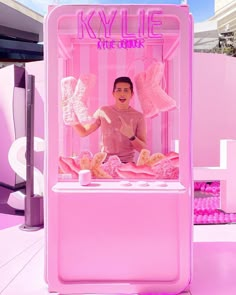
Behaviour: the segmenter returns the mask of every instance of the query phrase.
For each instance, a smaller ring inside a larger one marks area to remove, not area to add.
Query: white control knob
[[[169,185],[165,182],[157,182],[156,185],[160,187],[166,187]]]
[[[120,184],[122,186],[126,186],[124,187],[129,186],[130,186],[133,184],[129,181],[121,181]]]
[[[138,181],[137,184],[138,186],[145,187],[149,186],[149,183],[145,181]]]

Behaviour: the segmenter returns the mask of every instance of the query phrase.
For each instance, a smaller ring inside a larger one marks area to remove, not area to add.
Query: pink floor
[[[10,227],[24,223],[24,216],[11,215],[7,214],[0,213],[0,230],[6,228]]]
[[[235,278],[236,270],[236,224],[222,224],[220,225],[195,225],[194,230],[194,247],[193,280],[190,287],[190,291],[184,294],[203,295],[232,295],[236,294],[236,282]],[[21,231],[18,225],[0,230],[0,295],[14,295],[18,294],[25,295],[44,295],[48,294],[47,286],[44,280],[44,230],[33,232],[29,232]],[[0,214],[1,220],[6,217],[4,224],[8,224],[11,226],[10,217]]]

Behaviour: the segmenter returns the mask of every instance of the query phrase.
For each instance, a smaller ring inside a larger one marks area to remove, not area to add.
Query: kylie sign
[[[162,34],[158,33],[157,31],[163,23],[158,18],[162,11],[152,10],[146,11],[142,9],[135,15],[129,15],[127,10],[124,9],[119,12],[115,9],[106,14],[104,10],[92,10],[86,14],[83,10],[79,11],[77,15],[78,25],[78,39],[84,39],[86,33],[86,37],[94,40],[98,39],[97,46],[98,49],[110,49],[121,48],[125,49],[132,48],[143,48],[144,46],[145,38],[162,39]],[[114,38],[114,26],[116,26],[116,35],[119,34],[120,39]],[[132,23],[133,31],[129,31],[129,22]],[[99,20],[99,25],[97,21],[97,20]]]

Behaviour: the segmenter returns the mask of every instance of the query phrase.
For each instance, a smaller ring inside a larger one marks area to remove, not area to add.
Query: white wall
[[[220,139],[236,139],[236,62],[236,58],[224,55],[204,53],[194,53],[193,58],[193,154],[194,166],[218,166],[220,162]]]
[[[230,3],[235,2],[234,0],[215,0],[215,12],[218,12],[216,11],[222,8],[226,5]]]

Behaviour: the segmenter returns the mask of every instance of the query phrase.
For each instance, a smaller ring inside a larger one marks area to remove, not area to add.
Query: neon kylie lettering
[[[84,26],[86,29],[88,34],[91,39],[96,38],[96,36],[91,26],[90,27],[90,22],[92,18],[95,13],[95,11],[91,11],[88,15],[87,17],[83,17],[83,11],[80,11],[78,14],[78,37],[79,39],[83,39],[84,37]]]
[[[155,16],[158,15],[158,16],[160,15],[160,11],[153,11],[148,14],[148,37],[151,38],[161,38],[162,36],[163,35],[159,33],[155,33],[155,28],[157,28],[157,27],[162,25],[162,22],[159,20],[155,20]]]
[[[98,12],[102,23],[104,27],[104,32],[105,38],[109,38],[111,37],[111,33],[112,25],[114,21],[115,17],[117,13],[117,10],[115,10],[111,12],[111,15],[109,19],[107,21],[106,16],[104,11],[100,11]]]
[[[136,36],[135,34],[129,33],[128,32],[128,14],[127,10],[123,10],[122,13],[122,18],[121,22],[122,30],[122,37],[125,38],[135,38]]]
[[[118,14],[118,10],[112,10],[107,16],[103,10],[97,11],[93,10],[89,12],[85,16],[83,11],[79,11],[77,15],[78,19],[78,39],[85,39],[84,31],[88,31],[87,32],[88,37],[92,39],[103,38],[112,38],[112,29],[115,22],[120,22],[120,32],[117,32],[117,26],[115,32],[116,37],[118,33],[123,39],[148,38],[162,38],[162,34],[158,32],[158,28],[162,25],[162,22],[159,15],[163,13],[159,10],[148,10],[146,13],[144,9],[142,9],[138,12],[134,20],[134,15],[129,16],[128,11],[123,9],[119,11],[119,16]],[[104,29],[103,32],[99,29],[99,33],[96,34],[94,30],[101,27],[100,23]],[[129,22],[132,22],[132,26],[129,26]],[[134,32],[129,32],[132,28]]]

